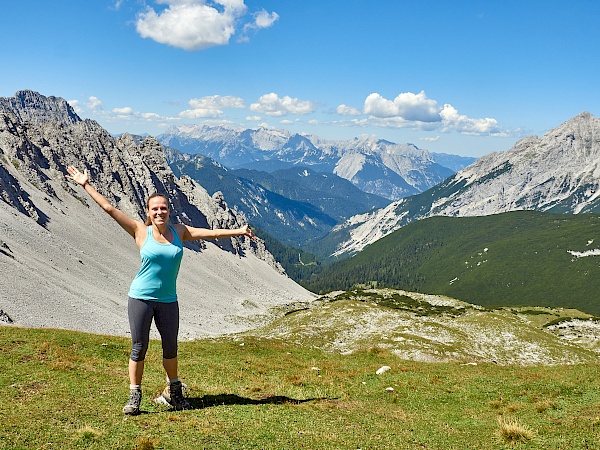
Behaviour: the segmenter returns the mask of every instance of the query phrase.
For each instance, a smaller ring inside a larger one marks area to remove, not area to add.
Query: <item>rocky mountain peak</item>
[[[314,135],[293,134],[288,131],[263,128],[240,130],[229,129],[226,133],[215,127],[204,127],[200,130],[188,128],[178,127],[179,133],[175,134],[170,132],[157,136],[159,142],[186,153],[205,155],[232,169],[262,167],[281,167],[281,162],[288,166],[297,165],[308,166],[319,172],[334,173],[346,179],[365,192],[393,200],[422,191],[442,181],[455,171],[436,163],[430,153],[411,144],[396,144],[367,134],[350,140],[326,140]]]
[[[20,121],[38,124],[49,121],[69,125],[81,122],[81,118],[77,115],[72,107],[63,98],[51,96],[47,97],[30,90],[22,90],[15,93],[12,98],[0,98],[0,110],[12,112]]]
[[[28,188],[33,187],[48,198],[58,200],[62,190],[78,195],[65,179],[66,167],[72,164],[87,170],[96,188],[114,205],[133,217],[145,220],[145,201],[151,193],[160,192],[167,194],[171,202],[174,221],[200,227],[215,228],[240,227],[247,220],[243,215],[228,208],[223,198],[212,198],[201,186],[189,179],[178,179],[169,167],[162,145],[153,137],[148,136],[137,145],[134,137],[127,133],[115,139],[95,121],[80,119],[64,99],[46,96],[30,91],[21,91],[11,98],[0,98],[0,200],[44,226],[48,219],[32,199]],[[236,254],[248,251],[265,260],[279,271],[283,271],[261,242],[251,242],[246,238],[221,239],[215,244]],[[82,201],[86,203],[90,200],[84,197]]]
[[[139,263],[139,252],[134,242],[80,187],[66,179],[66,167],[73,164],[89,173],[92,185],[114,205],[131,217],[146,220],[146,199],[154,192],[166,193],[171,203],[171,222],[206,228],[236,228],[247,222],[242,214],[230,208],[222,195],[211,196],[203,187],[188,177],[177,178],[168,166],[161,145],[152,137],[142,137],[125,134],[116,139],[93,120],[80,120],[64,100],[24,91],[11,98],[0,98],[0,280],[0,322],[4,321],[4,312],[17,325],[75,329],[93,333],[127,335],[127,292]],[[178,280],[178,292],[183,303],[179,337],[183,339],[245,330],[254,322],[282,313],[281,305],[312,299],[312,295],[283,274],[283,270],[266,248],[263,241],[238,238],[186,242],[185,262]]]

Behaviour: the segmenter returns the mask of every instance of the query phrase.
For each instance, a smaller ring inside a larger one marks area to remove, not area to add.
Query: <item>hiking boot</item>
[[[131,389],[130,392],[129,399],[127,403],[123,409],[123,413],[127,415],[136,415],[140,414],[140,407],[142,396],[141,390],[135,389]]]
[[[170,405],[173,409],[178,410],[186,410],[191,409],[191,406],[187,400],[183,397],[182,388],[183,387],[181,381],[178,381],[167,385],[160,396],[155,400],[159,403]]]

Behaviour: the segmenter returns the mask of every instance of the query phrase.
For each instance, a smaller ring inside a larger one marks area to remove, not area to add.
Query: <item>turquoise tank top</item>
[[[176,282],[183,254],[183,245],[173,226],[168,226],[174,237],[173,243],[161,244],[152,237],[152,226],[148,226],[146,239],[140,250],[141,268],[132,282],[128,295],[133,298],[163,302],[177,302]]]

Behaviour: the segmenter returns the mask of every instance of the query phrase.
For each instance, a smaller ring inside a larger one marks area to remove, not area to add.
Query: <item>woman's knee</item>
[[[144,345],[144,344],[140,342],[141,343],[134,343],[131,350],[130,357],[131,360],[136,362],[143,361],[145,358],[146,353],[148,348],[148,344]]]
[[[178,348],[177,341],[173,342],[165,342],[163,339],[163,358],[166,359],[172,359],[177,357],[178,352]]]

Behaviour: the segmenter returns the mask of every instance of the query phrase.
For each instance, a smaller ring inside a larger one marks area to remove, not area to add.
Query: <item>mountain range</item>
[[[65,99],[45,96],[33,91],[18,91],[13,98],[0,98],[0,309],[3,315],[19,325],[64,328],[104,334],[128,335],[126,290],[139,265],[139,252],[130,237],[78,187],[65,179],[67,165],[74,165],[89,172],[92,184],[113,204],[134,218],[145,220],[145,200],[154,191],[166,193],[171,203],[172,221],[208,228],[237,228],[248,221],[243,214],[228,207],[221,194],[212,196],[189,177],[177,178],[168,165],[162,146],[152,136],[136,141],[128,133],[115,139],[94,120],[80,119]],[[315,297],[287,277],[261,240],[251,241],[245,237],[187,243],[178,284],[182,312],[181,338],[191,338],[247,329],[252,320],[263,320],[279,307],[297,301],[306,301]]]
[[[291,168],[277,170],[271,173],[249,169],[229,169],[207,156],[201,154],[189,155],[167,147],[165,151],[170,167],[177,176],[188,176],[200,183],[212,196],[220,191],[228,203],[244,214],[252,224],[261,228],[286,245],[300,247],[310,241],[323,237],[338,223],[356,214],[379,208],[389,204],[389,200],[362,191],[350,182],[331,173],[315,172],[311,168],[295,166]]]
[[[443,154],[433,154],[412,144],[398,144],[368,136],[357,137],[351,140],[326,140],[317,136],[294,134],[287,131],[262,128],[237,130],[221,127],[185,125],[172,127],[156,138],[164,145],[189,154],[201,154],[209,157],[226,167],[234,169],[245,168],[270,172],[296,166],[308,167],[315,172],[333,173],[351,182],[365,192],[394,200],[421,192],[441,182],[455,171],[436,162],[436,157],[454,167],[464,167],[475,159]]]
[[[516,210],[533,210],[573,214],[600,211],[600,120],[585,111],[540,137],[531,136],[518,141],[511,150],[488,154],[451,176],[441,183],[420,194],[399,200],[382,209],[355,216],[333,229],[329,235],[314,247],[323,251],[323,256],[347,257],[360,251],[381,238],[407,224],[430,216],[481,216]]]

